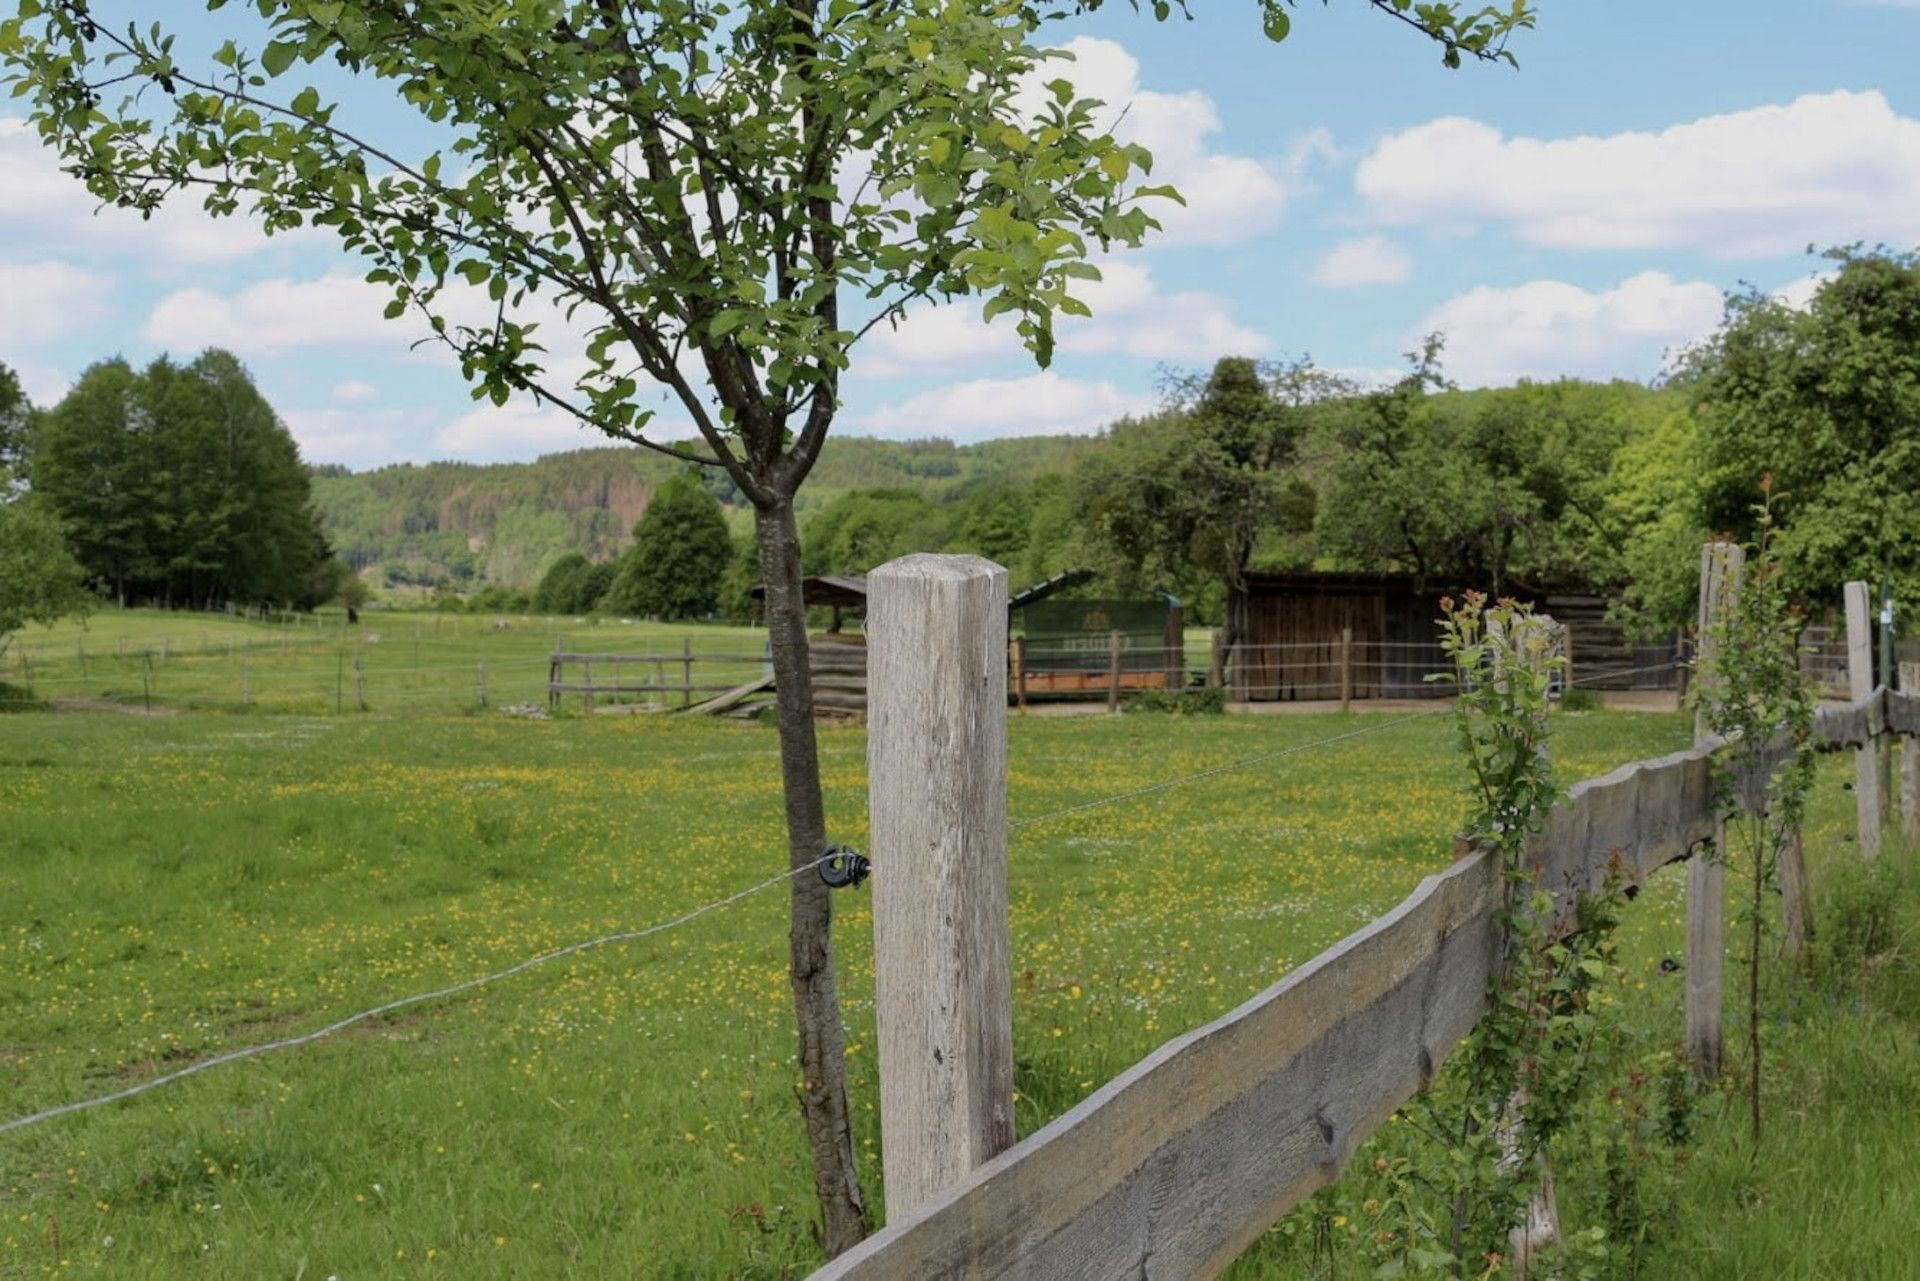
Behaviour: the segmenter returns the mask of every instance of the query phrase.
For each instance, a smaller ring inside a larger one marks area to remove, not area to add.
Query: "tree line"
[[[337,595],[343,575],[311,502],[309,475],[290,433],[233,354],[212,349],[185,365],[163,356],[139,371],[119,357],[92,365],[58,404],[43,410],[29,405],[13,373],[0,367],[0,472],[5,478],[0,537],[8,562],[22,561],[0,584],[0,636],[27,621],[47,621],[84,603],[83,589],[126,605],[203,608],[310,608]]]
[[[1034,467],[979,466],[972,447],[935,451],[911,473],[896,459],[859,468],[890,483],[833,490],[803,518],[802,561],[808,574],[858,574],[908,551],[973,552],[1007,564],[1017,587],[1084,565],[1098,574],[1085,593],[1175,592],[1197,622],[1224,622],[1226,595],[1253,570],[1394,572],[1439,591],[1470,587],[1522,596],[1575,585],[1611,595],[1617,619],[1645,637],[1669,636],[1691,624],[1701,543],[1714,536],[1751,539],[1762,483],[1773,477],[1783,567],[1799,599],[1826,602],[1849,577],[1889,583],[1906,599],[1920,586],[1920,362],[1920,267],[1912,255],[1846,250],[1806,307],[1752,291],[1731,297],[1721,331],[1679,357],[1658,385],[1567,379],[1461,391],[1447,380],[1441,339],[1428,339],[1393,384],[1366,389],[1311,363],[1222,358],[1209,372],[1166,374],[1162,410],[1116,423],[1087,447],[1036,452]],[[683,512],[672,540],[634,528],[647,544],[596,566],[579,553],[561,557],[532,593],[496,593],[492,603],[546,610],[751,619],[758,557],[750,535],[724,546],[725,494],[690,478],[677,483],[675,507],[700,509],[699,528]],[[653,566],[648,591],[613,590],[643,563]],[[894,442],[844,442],[851,458],[868,445],[907,449]]]

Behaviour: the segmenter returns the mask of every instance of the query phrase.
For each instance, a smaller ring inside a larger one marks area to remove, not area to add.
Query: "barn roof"
[[[867,583],[864,575],[813,575],[802,580],[804,602],[808,605],[847,608],[864,608],[867,596]],[[1092,569],[1074,569],[1017,592],[1009,599],[1009,611],[1015,610],[1065,589],[1086,582],[1094,576]],[[761,584],[750,589],[753,599],[764,599],[765,587]]]
[[[847,608],[864,608],[867,595],[866,579],[864,575],[815,575],[802,578],[803,601],[809,606],[821,606]],[[764,583],[751,588],[751,594],[754,599],[763,599],[765,594]]]

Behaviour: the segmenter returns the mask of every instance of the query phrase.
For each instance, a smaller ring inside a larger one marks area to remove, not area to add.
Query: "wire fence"
[[[311,1031],[227,1051],[121,1089],[29,1113],[0,1123],[1,1134],[61,1117],[128,1100],[230,1063],[309,1045],[364,1022],[417,1005],[447,999],[497,983],[567,957],[610,946],[640,941],[678,928],[819,869],[842,856],[835,849],[810,862],[792,868],[654,925],[601,935],[547,951],[483,975],[371,1006],[331,1021]],[[1150,796],[1228,774],[1327,749],[1453,711],[1450,702],[1407,715],[1376,719],[1353,729],[1241,758],[1007,822],[1009,835],[1075,815]]]

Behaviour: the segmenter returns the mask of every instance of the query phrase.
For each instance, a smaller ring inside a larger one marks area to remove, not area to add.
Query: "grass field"
[[[627,623],[619,619],[421,614],[368,611],[359,625],[347,627],[341,613],[298,616],[292,621],[252,621],[219,615],[106,609],[83,620],[21,632],[0,663],[0,710],[50,703],[58,707],[100,703],[136,708],[313,713],[358,712],[360,694],[369,712],[454,713],[479,705],[483,665],[486,700],[490,706],[546,705],[550,655],[558,643],[575,652],[659,655],[669,662],[620,666],[619,679],[681,685],[684,676],[679,656],[691,645],[696,686],[735,686],[761,675],[765,633],[751,628],[704,624]],[[607,682],[615,671],[603,665],[593,675]]]
[[[216,1051],[307,1030],[345,1012],[489,971],[561,944],[667,919],[774,874],[784,860],[772,729],[762,725],[574,716],[542,722],[416,705],[400,716],[373,699],[369,715],[182,713],[160,717],[31,712],[0,720],[0,1119],[132,1083]],[[219,1069],[137,1099],[0,1136],[0,1277],[92,1272],[131,1277],[785,1276],[817,1262],[791,1052],[782,895],[774,889],[655,938],[575,956],[481,991],[411,1010],[304,1048]],[[1010,796],[1015,820],[1372,723],[1379,733],[1019,830],[1011,849],[1019,1126],[1027,1134],[1175,1033],[1222,1012],[1384,909],[1443,861],[1460,806],[1445,718],[1285,717],[1017,719],[1011,729]],[[869,918],[864,890],[842,897],[841,961],[866,1184],[878,1199]],[[1555,755],[1569,779],[1684,744],[1690,728],[1674,715],[1600,713],[1563,717]],[[827,727],[821,745],[833,837],[866,849],[863,731]],[[1680,947],[1678,878],[1664,879],[1631,909],[1639,965]],[[1277,1231],[1238,1270],[1281,1278],[1323,1265]],[[1822,822],[1836,825],[1840,792],[1823,783]],[[441,644],[499,645],[504,634],[476,632]],[[527,639],[542,678],[549,639]]]

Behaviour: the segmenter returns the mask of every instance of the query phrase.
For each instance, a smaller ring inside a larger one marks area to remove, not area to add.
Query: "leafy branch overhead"
[[[918,299],[980,294],[989,317],[1010,313],[1036,360],[1051,359],[1056,313],[1086,314],[1075,287],[1098,276],[1097,252],[1138,242],[1156,226],[1151,201],[1179,197],[1149,182],[1151,155],[1110,132],[1122,107],[1081,96],[1066,55],[1039,42],[1050,22],[1098,6],[930,1],[720,5],[701,0],[443,0],[407,6],[340,0],[256,0],[265,40],[256,50],[229,39],[206,65],[191,65],[161,25],[111,27],[82,0],[22,0],[0,27],[0,59],[43,134],[103,201],[150,211],[175,192],[194,191],[214,214],[253,213],[269,231],[331,227],[389,293],[388,316],[415,314],[457,355],[477,394],[499,403],[523,389],[609,433],[729,469],[752,496],[787,443],[803,476],[835,411],[839,378],[859,337]],[[1373,6],[1442,43],[1445,57],[1505,58],[1508,35],[1533,21],[1524,4],[1503,10],[1372,0]],[[365,111],[330,99],[308,79],[323,70],[381,82],[438,140],[424,155],[371,133]],[[703,436],[705,451],[647,441],[639,388],[662,383]],[[1291,27],[1287,5],[1261,0],[1265,31],[1277,40]],[[561,327],[578,329],[586,362],[555,360]]]

